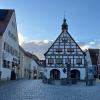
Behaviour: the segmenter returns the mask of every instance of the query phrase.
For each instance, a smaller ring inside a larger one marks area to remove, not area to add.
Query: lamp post
[[[71,84],[71,64],[69,62],[66,64],[67,68],[67,81],[70,86]]]

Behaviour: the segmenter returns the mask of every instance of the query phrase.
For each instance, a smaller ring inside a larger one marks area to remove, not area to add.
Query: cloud
[[[53,40],[32,40],[30,41],[25,42],[28,43],[32,43],[36,45],[45,45],[51,42],[53,42]]]
[[[44,54],[52,44],[53,42],[53,40],[48,41],[50,40],[31,40],[33,41],[29,42],[23,44],[23,48],[27,51],[28,51],[34,54],[41,59],[44,59]]]
[[[95,48],[93,49],[98,48],[100,48],[100,40],[92,40],[94,41],[84,42],[78,42],[78,43],[82,50],[84,50],[90,48]]]
[[[26,41],[27,43],[27,37],[26,37],[20,32],[18,32],[18,34],[19,44],[22,46]]]
[[[54,41],[52,40],[31,40],[31,41],[24,43],[23,44],[24,49],[30,52],[35,54],[35,55],[41,59],[46,59],[44,57],[44,53],[49,49],[47,48],[51,48],[50,47]],[[96,41],[82,42],[77,42],[80,47],[84,52],[85,49],[92,48],[100,48],[100,40],[94,40]]]

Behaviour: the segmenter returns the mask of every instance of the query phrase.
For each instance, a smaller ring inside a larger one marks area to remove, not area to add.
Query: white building
[[[11,70],[14,70],[16,74],[16,70],[18,66],[19,62],[19,49],[18,36],[17,31],[16,20],[15,11],[11,9],[8,10],[0,9],[0,67],[1,75],[1,79],[10,79],[11,75]]]
[[[68,26],[66,22],[66,19],[64,18],[62,26],[62,31],[61,33],[52,45],[44,55],[45,55],[46,65],[46,69],[45,67],[44,73],[45,77],[49,79],[50,78],[57,79],[68,78],[68,76],[71,78],[76,78],[81,80],[85,80],[86,76],[85,58],[85,54],[84,53],[72,37],[69,33],[68,30]]]
[[[20,64],[18,74],[19,76],[17,77],[22,78],[30,79],[28,78],[32,79],[35,78],[39,78],[40,77],[40,73],[42,68],[40,62],[39,64],[39,59],[34,55],[30,53],[25,51],[21,46],[20,48]]]
[[[35,78],[39,78],[40,76],[41,71],[42,73],[42,68],[43,68],[39,62],[39,61],[38,57],[33,54],[32,54],[28,52],[26,52],[26,56],[29,57],[29,66],[30,65],[29,69],[30,67],[29,72],[29,78],[34,79]],[[27,62],[28,60],[24,61]]]
[[[18,77],[19,79],[24,78],[24,74],[25,68],[24,67],[25,59],[24,61],[25,57],[25,52],[26,52],[20,45],[19,47],[19,55],[20,61],[18,73]]]

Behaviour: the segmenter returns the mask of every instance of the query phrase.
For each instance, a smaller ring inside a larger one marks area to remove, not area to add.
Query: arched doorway
[[[60,71],[56,69],[52,69],[50,72],[50,78],[57,80],[60,79]]]
[[[14,72],[12,69],[11,74],[10,80],[16,80],[16,75],[15,70]]]
[[[80,80],[80,71],[76,69],[72,69],[74,70],[71,70],[71,78],[73,78],[79,80]]]

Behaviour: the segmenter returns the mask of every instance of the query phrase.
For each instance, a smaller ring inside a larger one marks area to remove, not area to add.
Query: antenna
[[[66,16],[66,12],[64,10],[64,20]]]

